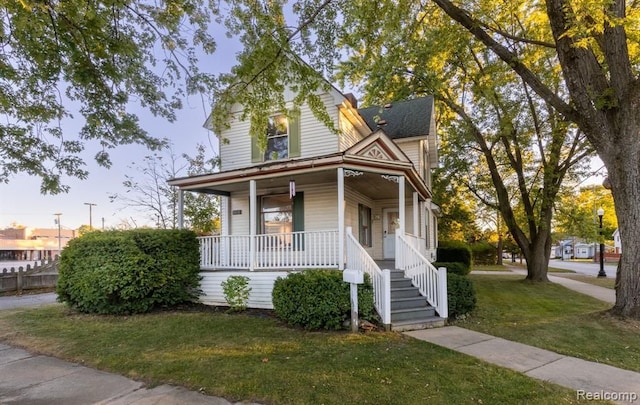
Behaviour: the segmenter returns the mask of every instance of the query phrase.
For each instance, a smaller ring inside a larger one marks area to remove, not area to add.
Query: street
[[[598,274],[600,267],[600,263],[588,262],[572,261],[556,259],[551,259],[549,262],[549,267],[571,270],[577,273],[582,274],[595,276]],[[616,274],[617,264],[610,264],[605,262],[604,270],[608,278],[615,278]]]

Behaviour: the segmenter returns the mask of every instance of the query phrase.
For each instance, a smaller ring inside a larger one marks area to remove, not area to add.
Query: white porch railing
[[[346,269],[361,270],[370,276],[373,285],[374,293],[374,304],[377,311],[381,318],[383,324],[387,325],[391,325],[391,301],[390,296],[391,288],[390,279],[391,281],[390,270],[381,270],[372,258],[352,234],[351,227],[347,227],[345,242],[346,246]]]
[[[409,233],[405,233],[405,236],[408,243],[422,255],[422,256],[427,257],[426,239],[425,238],[421,238],[415,235]]]
[[[199,237],[201,258],[201,269],[207,270],[224,269],[243,269],[247,270],[264,269],[297,269],[319,267],[325,268],[338,267],[339,262],[338,253],[338,231],[334,230],[327,231],[309,231],[275,234],[255,235],[255,247],[254,262],[251,264],[251,236],[213,236]]]
[[[404,270],[406,276],[412,279],[413,284],[419,288],[421,294],[425,296],[429,304],[433,306],[441,318],[448,318],[447,285],[447,272],[445,267],[437,269],[426,259],[398,229],[396,232],[396,268]]]

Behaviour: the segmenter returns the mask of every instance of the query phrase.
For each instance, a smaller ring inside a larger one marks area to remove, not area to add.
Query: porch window
[[[284,159],[289,156],[289,138],[288,119],[283,115],[275,115],[268,118],[267,135],[267,144],[264,156],[264,161]]]
[[[304,250],[305,241],[304,228],[304,192],[297,192],[293,199],[287,194],[270,195],[261,197],[260,201],[259,210],[260,214],[258,227],[265,236],[259,247],[260,249],[267,248],[292,248],[295,250]]]
[[[289,195],[273,195],[262,197],[261,206],[261,211],[262,233],[266,235],[275,235],[268,239],[270,247],[286,247],[291,246],[291,233],[293,230],[293,205]]]
[[[371,216],[371,208],[366,206],[360,203],[358,206],[359,230],[359,240],[363,246],[372,247]]]

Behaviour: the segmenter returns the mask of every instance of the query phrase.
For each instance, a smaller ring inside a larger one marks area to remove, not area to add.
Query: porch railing
[[[255,240],[255,250],[252,263],[251,246],[251,236],[246,235],[238,236],[213,236],[199,237],[201,260],[201,268],[205,270],[226,269],[297,269],[318,267],[329,268],[339,266],[338,250],[338,230],[329,230],[327,231],[309,231],[274,234],[265,234],[252,236]]]
[[[408,243],[422,255],[425,257],[427,257],[426,239],[409,233],[405,233],[405,236]]]
[[[412,279],[413,284],[419,288],[421,294],[425,296],[430,305],[434,307],[441,318],[448,318],[447,285],[447,273],[446,268],[442,267],[437,269],[416,249],[400,230],[396,230],[396,267],[404,271],[406,276]]]
[[[363,270],[370,277],[373,285],[374,293],[374,304],[376,309],[382,320],[383,325],[391,325],[391,302],[390,298],[391,284],[390,270],[381,270],[372,258],[352,234],[351,227],[347,227],[345,242],[346,246],[346,269]]]

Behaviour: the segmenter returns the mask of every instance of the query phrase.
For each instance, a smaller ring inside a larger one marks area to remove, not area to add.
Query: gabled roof
[[[411,100],[394,102],[383,106],[376,106],[358,109],[359,114],[363,117],[368,126],[373,130],[377,128],[382,128],[387,136],[392,139],[398,139],[414,137],[425,137],[430,134],[432,126],[432,120],[434,101],[432,95]]]
[[[371,134],[345,151],[345,155],[352,155],[370,159],[390,161],[409,163],[410,165],[412,163],[403,151],[386,135],[386,131],[382,129],[377,129]]]

